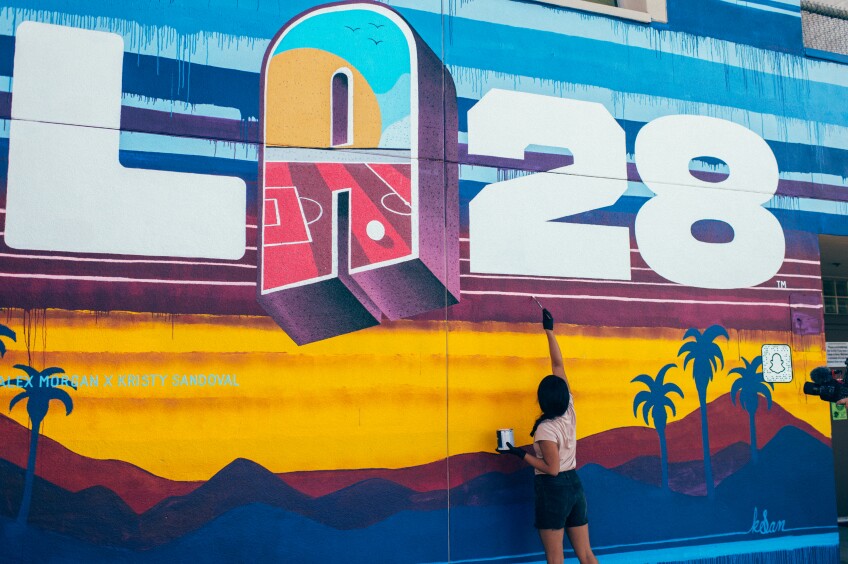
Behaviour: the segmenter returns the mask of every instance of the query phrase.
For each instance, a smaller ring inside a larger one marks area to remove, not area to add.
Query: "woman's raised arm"
[[[543,327],[545,331],[548,342],[552,368],[552,374],[562,378],[568,382],[565,372],[562,354],[556,337],[553,331],[554,327],[554,321],[552,315],[547,309],[543,309]]]

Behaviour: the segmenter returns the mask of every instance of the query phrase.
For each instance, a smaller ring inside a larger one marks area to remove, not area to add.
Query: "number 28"
[[[624,131],[602,104],[503,90],[491,90],[468,113],[468,152],[521,160],[530,144],[570,149],[575,161],[571,165],[486,186],[470,203],[470,262],[471,272],[630,280],[630,235],[628,227],[559,223],[552,220],[613,205],[627,190],[626,144]],[[772,278],[780,270],[785,254],[785,237],[778,220],[761,205],[771,199],[777,189],[779,174],[775,157],[765,141],[751,130],[731,122],[711,117],[675,115],[658,118],[643,127],[636,138],[635,159],[643,183],[655,194],[640,209],[635,220],[635,237],[641,256],[654,271],[669,280],[688,286],[718,289],[741,288],[758,285]],[[689,169],[690,160],[702,157],[714,157],[726,162],[731,173],[721,182],[709,182],[693,177]],[[728,243],[700,242],[692,233],[692,225],[701,220],[718,220],[731,226],[734,238]]]

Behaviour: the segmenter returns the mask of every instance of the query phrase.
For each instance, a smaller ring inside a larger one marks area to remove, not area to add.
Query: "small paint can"
[[[514,445],[514,436],[513,429],[510,428],[506,429],[497,429],[497,450],[505,451],[509,450],[507,443]]]

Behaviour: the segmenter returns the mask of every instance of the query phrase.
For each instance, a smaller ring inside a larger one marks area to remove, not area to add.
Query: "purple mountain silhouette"
[[[38,477],[36,482],[30,520],[30,524],[94,543],[145,550],[171,542],[201,527],[236,508],[256,504],[261,504],[302,515],[324,525],[341,530],[367,527],[400,512],[411,510],[426,511],[447,509],[447,491],[416,492],[387,480],[367,480],[319,498],[309,497],[288,485],[278,476],[252,461],[238,458],[220,471],[207,482],[187,495],[165,499],[141,515],[137,515],[116,494],[103,487],[90,488],[74,494]],[[17,512],[23,484],[23,469],[0,459],[0,514],[13,518]]]
[[[306,518],[315,523],[340,531],[370,527],[399,514],[430,513],[447,509],[448,491],[416,492],[387,480],[371,479],[318,498],[307,496],[288,485],[276,475],[254,462],[239,459],[224,468],[204,485],[183,496],[168,498],[141,515],[135,514],[117,495],[102,487],[71,493],[39,478],[36,482],[30,524],[95,544],[143,550],[169,544],[207,526],[235,510],[261,506],[269,507]],[[451,507],[520,507],[532,502],[532,470],[527,466],[507,474],[495,471],[480,475],[452,489],[450,495]],[[602,469],[606,480],[622,480],[632,489],[659,492],[655,485],[659,475],[658,460],[643,456],[614,470],[607,470],[598,465],[589,465],[582,471],[588,479]],[[0,477],[3,515],[14,518],[22,487],[23,469],[0,460]],[[747,445],[735,444],[714,455],[716,474],[731,482],[742,473],[750,471],[750,463],[739,467],[749,449]],[[699,499],[697,486],[703,484],[703,470],[698,462],[672,464],[672,486],[675,491],[691,493],[686,497],[694,503]],[[788,427],[779,434],[828,453],[828,448],[815,438],[796,428]],[[762,448],[763,454],[778,449],[769,443]],[[597,485],[597,492],[605,491],[605,486]]]
[[[669,488],[673,491],[689,495],[706,495],[703,461],[697,460],[684,462],[669,463]],[[720,483],[724,478],[734,473],[750,461],[750,446],[743,443],[736,443],[724,450],[714,454],[711,458],[714,478],[716,484]],[[659,486],[661,482],[661,464],[659,456],[643,456],[614,468],[615,472],[641,482]]]
[[[38,475],[68,491],[77,492],[96,486],[104,486],[117,494],[139,515],[164,500],[184,496],[204,483],[174,481],[157,476],[124,461],[95,459],[76,454],[46,436],[39,441]],[[391,481],[414,492],[443,492],[448,490],[446,464],[450,467],[450,487],[455,488],[479,476],[493,472],[510,474],[523,466],[516,458],[484,452],[460,454],[418,466],[396,469],[368,469],[295,472],[276,475],[287,484],[308,497],[322,497],[372,479]],[[641,458],[658,458],[659,450],[657,434],[653,429],[641,425],[613,429],[580,439],[578,443],[578,465],[598,464],[606,468],[616,468],[626,475],[651,483],[659,473],[636,470],[651,462],[637,462]],[[702,455],[700,443],[700,411],[696,410],[680,420],[669,423],[666,431],[671,472],[670,481],[674,490],[693,494],[703,487],[696,478]],[[715,454],[737,443],[747,444],[749,440],[748,415],[725,394],[708,405],[711,451]],[[757,414],[757,429],[759,444],[764,445],[783,427],[791,424],[827,445],[829,440],[805,422],[796,418],[776,403],[770,411],[761,407]],[[0,458],[22,467],[26,465],[30,430],[0,414]],[[728,465],[728,472],[743,462]]]
[[[183,495],[200,486],[203,482],[187,482],[170,480],[157,476],[130,463],[117,460],[100,460],[77,454],[50,438],[42,435],[39,440],[38,449],[37,472],[40,477],[69,491],[76,492],[98,486],[103,486],[116,493],[137,513],[145,511],[166,497]],[[27,464],[30,430],[0,413],[0,435],[3,439],[0,443],[0,458],[24,468]]]

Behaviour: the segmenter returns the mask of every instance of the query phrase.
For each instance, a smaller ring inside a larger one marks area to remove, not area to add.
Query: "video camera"
[[[844,398],[848,397],[848,386],[835,379],[830,369],[826,367],[819,367],[812,370],[810,374],[811,382],[805,382],[803,388],[804,394],[819,396],[823,401],[836,402]],[[848,359],[846,359],[846,367],[848,367]]]

